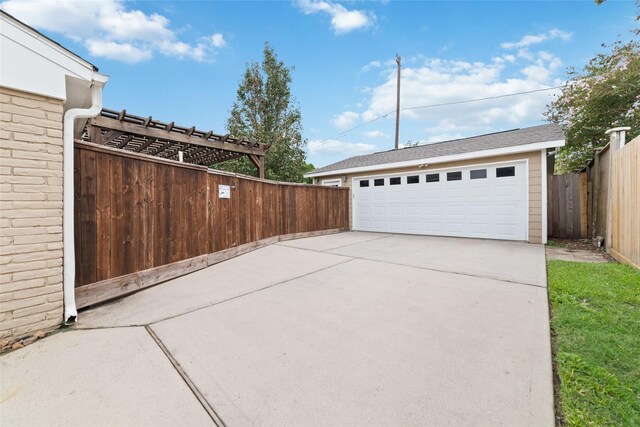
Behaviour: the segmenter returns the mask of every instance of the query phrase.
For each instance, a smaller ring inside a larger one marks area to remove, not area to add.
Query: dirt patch
[[[10,339],[8,338],[0,340],[0,354],[11,351],[19,349],[31,344],[36,341],[43,338],[48,335],[52,333],[52,331],[38,331],[30,335],[25,336],[18,338],[14,338]]]
[[[594,245],[591,240],[587,239],[564,239],[554,238],[550,239],[548,245],[551,246],[555,246],[564,247],[570,249],[592,250],[595,251],[604,252],[604,248],[599,248]]]
[[[558,370],[557,353],[556,334],[552,327],[551,330],[551,340],[552,360],[553,380],[554,402],[554,408],[556,424],[557,427],[561,427],[566,425],[566,421],[564,415],[562,407],[560,391],[561,384]],[[552,316],[551,309],[550,310],[550,316]]]
[[[547,256],[551,259],[556,259],[583,262],[616,262],[611,256],[605,252],[604,247],[598,247],[593,244],[591,240],[587,239],[554,239],[549,240],[546,250]]]

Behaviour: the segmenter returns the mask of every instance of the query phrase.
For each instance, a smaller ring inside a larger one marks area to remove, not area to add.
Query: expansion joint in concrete
[[[169,360],[175,369],[209,416],[215,425],[219,427],[227,427],[224,422],[197,387],[182,368],[177,360],[173,356],[161,340],[155,333],[150,326],[145,326],[146,330],[161,350]]]
[[[324,251],[300,247],[288,246],[289,248],[319,253],[328,254],[351,258],[353,260],[359,260],[383,263],[392,265],[444,273],[453,274],[477,278],[487,279],[520,285],[546,289],[546,286],[537,284],[529,283],[488,275],[471,273],[427,267],[395,262],[386,260],[374,259],[352,255],[348,255],[332,252],[338,249],[352,245],[346,245],[341,247],[324,250]],[[384,237],[374,240],[386,238]]]
[[[187,311],[152,322],[149,325],[158,323],[173,319],[188,314],[208,308],[256,293],[261,292],[274,287],[279,286],[298,279],[344,264],[353,260],[351,257],[340,256],[343,258],[350,258],[344,261],[316,270],[300,275],[257,289],[219,301],[192,309]]]

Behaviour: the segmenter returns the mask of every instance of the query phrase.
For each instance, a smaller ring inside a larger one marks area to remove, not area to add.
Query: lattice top
[[[90,120],[82,136],[82,140],[106,146],[174,160],[178,160],[179,154],[182,150],[184,162],[209,166],[218,163],[246,155],[258,166],[259,161],[271,145],[247,140],[229,135],[215,134],[211,131],[206,132],[199,130],[175,125],[174,122],[166,123],[155,120],[150,116],[146,118],[127,113],[126,110],[119,111],[103,109],[100,115]]]

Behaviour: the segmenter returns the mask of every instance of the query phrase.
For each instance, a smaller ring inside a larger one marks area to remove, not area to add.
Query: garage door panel
[[[468,199],[469,199],[475,202],[479,202],[486,201],[489,197],[491,192],[489,188],[485,187],[480,187],[482,188],[477,188],[471,189],[471,190],[468,195]]]
[[[443,214],[443,210],[444,206],[440,205],[438,205],[428,204],[426,208],[427,216],[432,216],[437,215],[435,216],[440,216]]]
[[[469,208],[469,212],[472,218],[484,217],[489,218],[491,207],[487,204],[472,204]]]
[[[504,225],[498,224],[496,227],[496,236],[501,237],[505,239],[509,239],[515,232],[516,234],[516,229],[515,225]]]
[[[387,231],[387,221],[383,220],[376,220],[372,222],[375,229],[375,231],[383,231],[381,232]]]
[[[388,200],[389,199],[389,195],[386,193],[382,191],[376,191],[374,190],[372,198],[374,202],[383,202]]]
[[[403,212],[403,207],[401,206],[390,206],[388,211],[390,216],[395,216],[397,217],[402,216]]]
[[[421,189],[415,188],[417,189],[413,189],[407,190],[406,195],[407,200],[412,201],[420,200],[422,198],[422,194]],[[416,186],[416,183],[411,185]]]
[[[433,184],[432,183],[428,183],[424,193],[425,200],[433,202],[436,202],[442,199],[443,195],[443,193],[442,189],[438,188],[432,188]]]
[[[375,179],[384,179],[385,186],[359,187],[358,183],[354,181],[354,209],[356,213],[355,229],[366,231],[381,231],[403,233],[521,240],[525,240],[528,217],[527,212],[527,178],[525,162],[505,165],[487,165],[438,171],[440,181],[427,182],[425,175],[437,173],[433,171],[410,172],[411,176],[419,175],[419,183],[407,184],[407,175],[398,175],[401,184],[391,186],[389,176],[365,178],[371,182]],[[497,167],[515,167],[515,176],[496,177]],[[447,181],[447,172],[461,172],[462,179],[454,181]],[[471,180],[471,170],[477,171]]]
[[[519,202],[509,203],[501,202],[497,202],[494,208],[497,215],[507,215],[516,216],[520,206],[524,207],[524,203]]]
[[[409,232],[415,234],[420,234],[422,231],[422,222],[417,220],[415,221],[406,221],[406,227],[408,231]]]
[[[361,203],[365,203],[370,202],[373,200],[373,195],[367,191],[362,191],[358,194],[360,194],[359,199],[361,199],[357,202]]]
[[[420,206],[407,206],[406,209],[406,215],[410,217],[422,217],[423,215],[423,211]]]
[[[396,190],[392,190],[389,194],[389,200],[394,201],[401,201],[403,197],[402,196],[402,191]]]
[[[371,216],[371,211],[369,206],[361,205],[358,208],[359,213],[361,218],[366,219]]]
[[[464,197],[464,189],[461,185],[459,188],[447,188],[445,193],[444,198],[449,201],[462,201]]]
[[[498,200],[505,199],[517,199],[522,196],[517,193],[517,187],[515,183],[511,184],[496,185],[495,190],[496,188],[496,197]]]
[[[373,230],[373,221],[368,219],[369,218],[359,218],[359,223],[363,230],[364,229]]]
[[[446,215],[451,218],[454,219],[463,218],[465,214],[465,208],[464,206],[459,204],[453,205],[449,204],[451,205],[446,205]]]
[[[445,230],[446,234],[457,236],[463,235],[462,234],[464,230],[464,223],[460,222],[458,222],[448,221],[445,225]]]
[[[427,222],[426,225],[426,234],[433,235],[442,235],[442,222]]]
[[[393,221],[389,221],[389,231],[401,233],[404,232],[404,221],[397,221],[391,220]]]

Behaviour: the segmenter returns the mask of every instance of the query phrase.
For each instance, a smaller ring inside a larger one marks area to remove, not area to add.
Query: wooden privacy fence
[[[617,260],[640,268],[640,136],[622,147],[612,149],[610,144],[601,149],[585,169],[579,174],[548,177],[548,237],[567,238],[592,238],[604,243],[607,250]]]
[[[348,189],[273,182],[210,170],[205,167],[180,163],[77,142],[75,149],[75,219],[76,299],[79,308],[119,296],[202,268],[260,246],[286,239],[348,229]],[[221,198],[220,191],[228,190],[229,198]]]
[[[610,215],[610,251],[612,256],[618,260],[634,266],[640,269],[640,136],[619,149],[611,151],[610,190],[610,206],[609,211]]]
[[[587,214],[587,182],[585,174],[574,174],[570,175],[557,175],[548,177],[548,235],[557,238],[586,238],[588,233]]]

